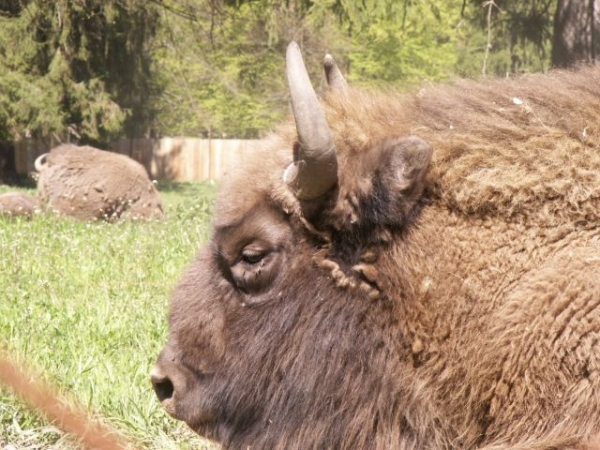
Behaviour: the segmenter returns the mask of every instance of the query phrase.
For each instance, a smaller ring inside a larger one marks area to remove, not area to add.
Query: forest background
[[[300,42],[313,80],[322,80],[321,58],[328,52],[333,55],[352,84],[368,87],[392,85],[400,89],[430,81],[486,75],[509,76],[520,73],[546,71],[552,66],[566,66],[576,60],[597,58],[593,48],[600,45],[599,0],[150,0],[0,0],[0,176],[10,168],[14,142],[31,139],[90,144],[105,148],[119,138],[178,136],[227,138],[259,138],[288,113],[288,99],[284,73],[285,45],[291,40]]]

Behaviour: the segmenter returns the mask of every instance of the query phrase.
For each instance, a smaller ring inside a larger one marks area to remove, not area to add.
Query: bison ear
[[[374,201],[383,217],[387,217],[389,225],[403,225],[414,210],[422,195],[425,184],[425,179],[430,165],[432,154],[432,149],[424,140],[416,136],[410,136],[405,138],[395,138],[384,141],[381,146],[381,155],[379,167],[374,176]]]

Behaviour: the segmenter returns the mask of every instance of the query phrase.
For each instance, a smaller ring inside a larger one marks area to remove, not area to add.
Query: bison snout
[[[179,357],[179,353],[170,346],[165,346],[150,374],[150,380],[154,390],[162,406],[168,414],[174,418],[185,422],[192,427],[213,421],[218,411],[212,393],[211,377],[196,369],[188,363],[182,363]]]

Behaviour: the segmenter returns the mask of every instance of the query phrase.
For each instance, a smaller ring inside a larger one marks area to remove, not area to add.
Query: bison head
[[[211,240],[195,260],[174,292],[169,320],[170,336],[151,375],[154,390],[167,411],[199,433],[233,448],[371,448],[375,444],[383,448],[414,438],[404,403],[412,400],[403,394],[404,345],[397,330],[396,308],[375,278],[378,257],[393,240],[403,239],[417,219],[432,149],[420,138],[390,135],[374,138],[365,130],[343,131],[353,125],[338,118],[351,113],[350,91],[331,57],[324,59],[329,88],[326,110],[322,108],[311,85],[297,44],[291,43],[287,52],[287,74],[295,123],[283,129],[222,185]]]
[[[269,139],[222,184],[212,237],[174,292],[170,316],[170,336],[151,377],[156,391],[167,412],[229,448],[286,449],[426,449],[473,448],[581,449],[600,435],[599,359],[600,175],[600,69],[593,67],[509,80],[466,80],[440,87],[429,86],[412,95],[365,93],[349,88],[330,56],[324,60],[329,90],[320,103],[311,87],[297,45],[288,47],[287,66],[294,120]],[[416,132],[435,148],[436,156],[430,171],[431,148]]]

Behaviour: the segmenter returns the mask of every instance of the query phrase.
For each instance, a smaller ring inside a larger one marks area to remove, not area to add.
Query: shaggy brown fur
[[[35,213],[40,210],[39,200],[35,197],[19,192],[10,192],[0,195],[0,216],[31,216]]]
[[[338,158],[338,184],[326,197],[310,203],[298,201],[281,178],[291,161],[296,132],[292,125],[284,127],[222,184],[211,242],[192,265],[172,297],[169,340],[152,375],[155,390],[169,412],[199,432],[223,443],[226,448],[287,449],[559,449],[596,447],[600,423],[600,67],[585,67],[570,71],[505,80],[460,81],[444,87],[427,86],[415,94],[349,92],[326,95],[325,107]],[[428,147],[418,136],[434,149],[429,171]]]
[[[39,175],[38,188],[43,202],[48,209],[70,217],[82,220],[92,220],[96,219],[114,221],[123,218],[158,219],[163,217],[163,204],[155,187],[149,178],[143,166],[126,156],[100,150],[87,146],[80,147],[69,144],[64,144],[51,150],[46,156]]]

